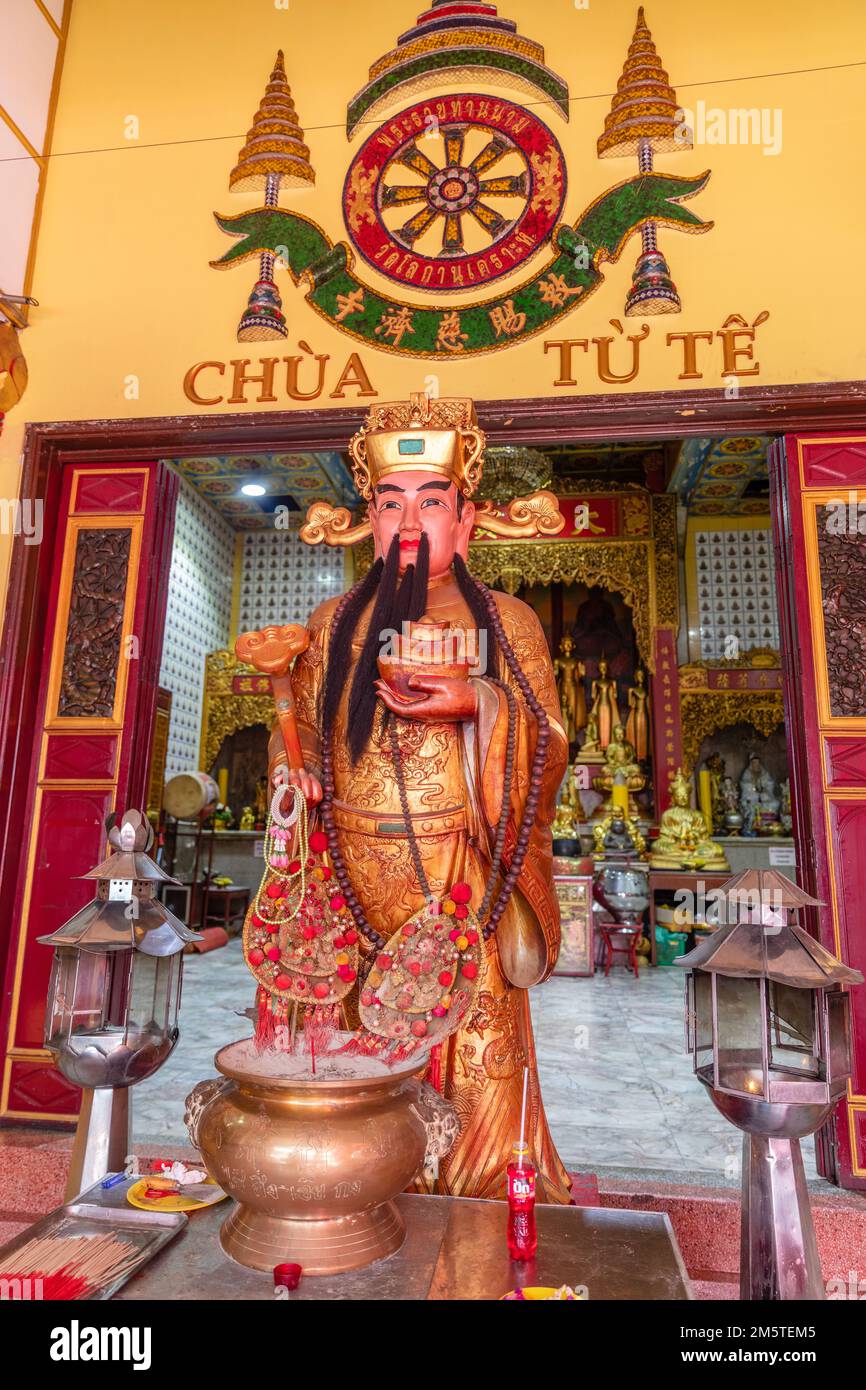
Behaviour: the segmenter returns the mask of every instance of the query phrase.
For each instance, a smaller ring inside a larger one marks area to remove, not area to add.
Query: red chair
[[[642,925],[630,926],[613,923],[599,923],[598,928],[604,944],[604,974],[608,977],[615,955],[624,955],[628,958],[627,963],[632,969],[635,977],[639,979],[639,970],[637,956],[637,943],[643,932]]]

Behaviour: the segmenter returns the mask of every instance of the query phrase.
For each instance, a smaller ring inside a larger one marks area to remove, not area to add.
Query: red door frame
[[[63,1079],[42,1048],[42,1020],[51,954],[34,945],[35,936],[55,929],[91,896],[86,883],[74,881],[103,856],[105,816],[118,805],[142,805],[148,769],[149,739],[137,735],[153,723],[167,588],[178,478],[160,463],[105,464],[79,458],[57,469],[60,488],[42,546],[52,582],[46,591],[44,623],[32,645],[40,664],[27,700],[34,728],[29,764],[22,755],[20,782],[27,796],[6,849],[16,876],[10,907],[11,934],[0,1019],[4,1055],[0,1072],[0,1117],[62,1119],[77,1111],[81,1092]],[[108,616],[119,597],[122,615],[116,657],[106,648],[92,648],[103,695],[108,677],[114,686],[108,704],[89,714],[87,700],[65,713],[65,645],[70,633],[81,639],[74,606],[81,591],[74,577],[81,555],[102,592]],[[134,650],[123,645],[134,638]]]
[[[479,419],[491,443],[601,441],[611,438],[647,440],[701,435],[865,428],[866,424],[866,385],[860,381],[825,386],[749,387],[730,400],[715,390],[572,398],[477,402]],[[98,462],[101,467],[171,456],[287,449],[343,448],[366,414],[366,403],[348,409],[57,423],[27,427],[21,496],[43,502],[44,534],[53,536],[58,516],[62,465],[73,460]],[[26,821],[37,712],[33,692],[38,685],[52,568],[51,546],[25,546],[23,535],[15,538],[7,595],[6,617],[0,647],[0,970],[9,949],[20,873],[18,828]],[[137,777],[145,776],[152,719],[146,723],[146,710],[155,694],[157,666],[147,674],[137,741]],[[798,854],[802,859],[808,842],[798,825]]]
[[[866,431],[837,431],[785,436],[773,446],[771,461],[775,528],[789,543],[776,549],[787,723],[801,735],[789,742],[789,760],[801,883],[823,906],[808,909],[807,928],[829,950],[866,976],[866,930],[863,907],[866,875],[866,718],[839,712],[824,626],[832,620],[822,591],[829,579],[820,555],[819,528],[827,525],[827,502],[842,502],[847,516],[851,497],[866,504]],[[866,985],[858,986],[851,995],[853,1071],[846,1098],[839,1104],[834,1118],[818,1134],[819,1168],[825,1175],[837,1177],[845,1187],[866,1190]]]

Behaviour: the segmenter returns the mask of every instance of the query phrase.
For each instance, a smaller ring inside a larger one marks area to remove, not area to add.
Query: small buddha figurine
[[[577,660],[575,680],[576,688],[575,715],[575,723],[578,733],[586,727],[588,718],[585,681],[586,675],[586,669],[583,661]]]
[[[603,818],[613,810],[612,789],[617,779],[624,781],[628,791],[629,815],[636,818],[639,813],[633,795],[644,787],[646,779],[637,762],[634,746],[627,740],[623,726],[619,721],[613,727],[611,738],[606,750],[604,770],[592,780],[595,790],[606,794],[606,800],[595,810],[594,817]]]
[[[594,718],[598,732],[598,743],[602,750],[606,750],[616,726],[620,724],[620,717],[617,699],[616,682],[608,674],[609,668],[606,660],[603,656],[599,662],[599,675],[592,683],[591,690],[592,707],[589,715]]]
[[[253,810],[250,806],[245,806],[242,811],[239,827],[241,831],[253,831],[255,828],[255,818]]]
[[[593,857],[599,859],[608,856],[631,856],[642,857],[645,850],[645,842],[637,824],[633,819],[624,815],[620,807],[614,807],[610,814],[595,826],[593,832]]]
[[[579,787],[575,769],[572,765],[568,770],[556,809],[555,816],[551,829],[553,840],[576,839],[578,834],[578,824],[584,817],[584,811],[579,792]]]
[[[577,838],[573,809],[566,800],[561,800],[556,808],[555,816],[551,826],[552,841],[573,840]]]
[[[559,654],[553,663],[564,727],[570,745],[575,742],[579,728],[577,721],[578,669],[581,664],[573,654],[573,639],[569,634],[565,634],[560,641]]]
[[[633,745],[639,762],[644,762],[648,756],[649,746],[649,715],[648,711],[649,697],[646,685],[646,677],[643,669],[639,667],[635,673],[635,685],[629,689],[627,695],[629,711],[626,724],[626,735]]]
[[[706,823],[702,812],[691,808],[691,779],[679,768],[669,784],[671,804],[661,817],[659,836],[652,845],[649,859],[650,867],[660,869],[684,869],[729,870],[729,865],[721,848],[708,836]]]
[[[584,741],[577,754],[577,761],[587,763],[604,763],[604,754],[599,746],[597,721],[590,714],[585,727],[585,736]]]

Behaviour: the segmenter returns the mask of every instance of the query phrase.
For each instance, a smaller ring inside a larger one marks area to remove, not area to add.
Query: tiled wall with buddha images
[[[340,547],[310,546],[300,540],[298,530],[304,518],[300,513],[297,518],[291,515],[289,527],[248,533],[243,536],[238,632],[258,629],[272,623],[306,623],[314,609],[324,600],[345,591],[344,552]]]
[[[173,692],[167,756],[166,779],[180,772],[198,769],[206,655],[229,645],[231,623],[235,532],[188,482],[180,481],[168,591],[168,603],[159,684]]]
[[[694,536],[701,660],[712,661],[739,656],[756,647],[779,648],[779,619],[775,585],[772,534],[769,529],[749,528],[725,530],[698,530]],[[732,651],[731,637],[740,645]]]

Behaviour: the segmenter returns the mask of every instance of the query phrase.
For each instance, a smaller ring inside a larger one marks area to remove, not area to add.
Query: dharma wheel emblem
[[[237,329],[239,342],[276,340],[289,334],[278,280],[285,271],[312,311],[340,332],[375,349],[419,359],[446,360],[497,351],[552,329],[560,320],[581,309],[636,232],[642,244],[625,303],[627,317],[680,313],[681,302],[658,239],[658,228],[703,233],[713,227],[684,204],[705,187],[710,171],[683,176],[657,170],[655,158],[690,151],[693,137],[678,118],[679,104],[641,10],[596,151],[600,159],[612,161],[611,180],[572,222],[565,219],[566,169],[562,148],[535,110],[541,98],[554,119],[570,117],[569,84],[546,65],[543,46],[525,35],[488,0],[434,1],[370,69],[369,79],[347,106],[346,139],[365,137],[348,165],[340,202],[349,239],[337,239],[298,209],[283,208],[279,200],[316,182],[312,157],[291,93],[281,52],[229,181],[232,191],[263,193],[263,205],[216,218],[234,245],[211,264],[220,269],[258,261],[258,275]],[[530,108],[509,97],[447,90],[452,79],[530,92]],[[383,111],[427,87],[429,95],[387,117]],[[372,282],[359,258],[379,274]]]
[[[511,102],[467,93],[416,103],[381,125],[363,144],[348,169],[343,192],[343,211],[352,243],[370,265],[398,284],[442,291],[476,287],[510,273],[545,246],[560,216],[567,188],[563,154],[551,131],[534,113]]]

